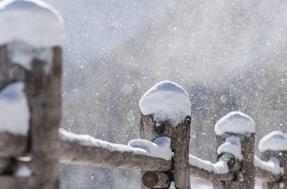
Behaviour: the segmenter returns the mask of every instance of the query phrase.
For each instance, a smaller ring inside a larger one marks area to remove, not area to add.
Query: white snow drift
[[[225,143],[222,144],[217,150],[217,154],[228,153],[232,154],[234,157],[240,160],[242,159],[241,146],[241,142],[239,137],[233,136],[231,136],[226,139]]]
[[[273,158],[268,161],[264,161],[259,158],[256,156],[254,156],[254,164],[256,167],[260,167],[262,169],[272,173],[272,174],[279,175],[283,171],[281,167],[280,166],[279,160],[277,158]]]
[[[186,116],[191,116],[191,105],[188,93],[180,86],[174,82],[168,81],[162,81],[154,86],[145,93],[141,98],[139,102],[140,109],[143,115],[153,115],[156,121],[163,121],[168,120],[175,126],[182,122]]]
[[[222,135],[226,133],[246,134],[254,133],[255,131],[255,121],[249,116],[241,112],[237,111],[234,111],[229,113],[223,117],[216,123],[215,127],[215,131],[216,135]]]
[[[5,0],[0,2],[0,45],[8,43],[14,41],[19,41],[27,43],[35,47],[46,47],[61,46],[63,42],[63,34],[64,36],[62,19],[59,15],[57,11],[47,4],[40,0]]]
[[[259,145],[259,150],[260,152],[271,151],[287,151],[287,134],[282,132],[283,131],[273,131],[266,135],[260,140]]]
[[[23,135],[27,135],[29,127],[29,110],[26,97],[24,93],[23,92],[24,84],[20,82],[18,83],[12,84],[6,87],[0,94],[0,132],[12,133],[14,134]]]

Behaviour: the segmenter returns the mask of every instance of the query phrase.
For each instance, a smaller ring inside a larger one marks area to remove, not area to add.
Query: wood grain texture
[[[30,121],[29,144],[32,161],[31,168],[35,178],[31,189],[58,189],[59,187],[58,153],[59,145],[58,139],[59,137],[58,133],[61,116],[61,87],[62,65],[62,51],[60,47],[56,47],[52,49],[53,51],[52,66],[49,74],[45,73],[44,66],[49,63],[34,58],[31,63],[32,65],[32,70],[27,72],[25,80],[25,91],[28,101],[30,112]]]

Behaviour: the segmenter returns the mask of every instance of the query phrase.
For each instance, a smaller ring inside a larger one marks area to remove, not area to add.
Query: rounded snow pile
[[[255,131],[255,123],[253,119],[249,116],[241,112],[238,111],[234,111],[229,113],[223,117],[216,123],[215,127],[215,131],[216,135],[222,135],[226,133],[246,134],[254,133]]]
[[[40,0],[5,0],[0,2],[0,44],[3,44],[15,41],[25,42],[35,47],[49,47],[58,46],[62,45],[63,39],[63,24],[62,19],[59,15],[57,11],[42,1]]]
[[[154,86],[145,93],[141,98],[139,102],[140,110],[143,115],[153,115],[155,120],[160,121],[171,121],[172,125],[176,126],[184,120],[186,116],[191,116],[191,105],[188,93],[180,86],[174,82],[168,81],[162,81]]]
[[[266,135],[260,140],[259,145],[259,150],[260,152],[271,151],[287,151],[287,134],[284,133],[280,131],[273,131]]]

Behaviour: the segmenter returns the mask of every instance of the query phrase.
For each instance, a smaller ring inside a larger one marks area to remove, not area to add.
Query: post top
[[[266,135],[260,140],[259,145],[259,150],[260,152],[273,151],[287,151],[287,134],[282,132],[283,131],[273,131]]]
[[[215,128],[215,132],[217,136],[223,135],[223,134],[227,133],[242,134],[240,135],[250,134],[255,132],[255,121],[249,116],[241,112],[237,111],[234,111],[229,113],[223,117],[216,123]]]
[[[156,121],[170,121],[172,125],[176,127],[179,123],[183,122],[186,117],[191,115],[191,106],[190,99],[188,93],[184,89],[184,88],[177,84],[171,81],[162,81],[151,88],[142,96],[139,102],[140,110],[143,115],[152,115]]]
[[[4,0],[0,2],[0,45],[8,43],[14,41],[19,41],[27,43],[35,47],[46,47],[61,46],[63,41],[63,22],[61,17],[57,11],[53,8],[47,4],[40,0]]]

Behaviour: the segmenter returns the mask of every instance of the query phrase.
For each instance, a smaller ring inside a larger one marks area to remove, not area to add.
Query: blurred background
[[[66,33],[64,52],[64,82],[63,95],[64,105],[62,127],[77,133],[89,134],[95,137],[113,142],[125,144],[131,139],[139,137],[139,113],[138,102],[142,94],[153,85],[162,80],[171,80],[181,85],[189,92],[192,103],[192,114],[191,153],[201,158],[214,161],[216,152],[214,130],[214,125],[219,118],[232,110],[241,110],[254,118],[257,124],[257,142],[264,135],[271,131],[279,129],[286,132],[287,82],[287,1],[258,0],[120,0],[45,0],[60,11],[65,21]],[[63,165],[61,172],[61,189],[139,189],[140,178],[138,172],[125,171],[117,169],[113,170],[85,166]]]

